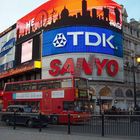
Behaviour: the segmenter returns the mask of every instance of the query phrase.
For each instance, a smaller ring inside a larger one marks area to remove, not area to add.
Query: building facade
[[[95,99],[100,98],[107,101],[104,102],[104,107],[106,108],[110,108],[111,106],[115,106],[122,109],[128,110],[130,106],[131,107],[134,107],[134,94],[136,94],[136,103],[139,107],[140,105],[140,67],[136,59],[140,57],[140,22],[135,20],[136,19],[131,19],[129,23],[127,20],[127,16],[128,17],[126,9],[122,6],[123,10],[123,51],[124,55],[123,59],[124,63],[123,69],[124,67],[124,81],[123,83],[111,82],[91,81],[90,84],[94,91],[96,96]],[[134,70],[135,72],[135,80],[134,77]],[[134,86],[136,86],[136,87],[134,90]]]
[[[74,11],[76,7],[68,4],[62,5],[60,9],[57,7],[60,5],[60,1],[56,0],[55,2],[57,6],[52,8],[48,5],[54,4],[54,0],[53,0],[44,4],[27,15],[18,20],[16,24],[12,26],[0,34],[0,45],[1,49],[0,58],[0,88],[2,92],[5,82],[21,81],[26,80],[44,79],[56,77],[63,77],[73,75],[85,77],[89,79],[89,83],[92,94],[92,100],[95,111],[99,111],[99,106],[96,105],[97,98],[102,100],[102,109],[108,109],[114,106],[125,110],[134,105],[134,94],[136,94],[137,100],[137,104],[140,105],[140,69],[135,59],[140,56],[140,23],[132,19],[129,23],[127,20],[128,15],[125,8],[122,6],[122,18],[120,10],[121,6],[115,3],[116,7],[114,9],[110,9],[115,2],[110,1],[108,7],[105,7],[106,3],[102,4],[101,3],[93,4],[91,0],[82,0],[77,2],[78,10]],[[58,67],[59,71],[55,70],[53,63],[64,66]],[[86,47],[93,47],[95,48],[87,49],[81,48],[81,44]],[[69,43],[69,39],[73,39],[71,44]],[[2,93],[1,96],[0,102],[2,105]],[[48,11],[43,10],[48,8]],[[113,46],[119,47],[117,49]],[[134,86],[136,86],[135,91],[134,90]],[[91,41],[92,38],[95,41]],[[83,72],[81,72],[81,68]],[[76,73],[72,74],[76,71]]]

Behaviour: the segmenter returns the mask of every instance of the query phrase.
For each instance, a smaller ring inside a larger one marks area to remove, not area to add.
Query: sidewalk
[[[139,140],[140,138],[130,137],[117,137],[119,138],[115,137],[116,138],[112,137],[99,137],[95,136],[75,135],[73,134],[69,135],[65,134],[61,134],[51,131],[53,132],[39,132],[35,130],[31,131],[27,130],[29,131],[19,130],[21,129],[11,130],[13,129],[0,128],[0,140]]]

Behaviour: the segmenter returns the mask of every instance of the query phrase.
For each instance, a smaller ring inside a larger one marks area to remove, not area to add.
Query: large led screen
[[[112,81],[123,82],[124,78],[123,69],[123,59],[118,57],[115,57],[110,55],[94,53],[74,53],[70,54],[59,54],[51,56],[47,56],[42,58],[42,79],[44,79],[49,78],[47,79],[64,77],[73,76],[71,75],[75,76],[88,78],[94,80],[108,81]]]
[[[97,25],[102,27],[109,28],[112,30],[120,31],[122,28],[121,6],[119,5],[115,2],[111,0],[60,0],[49,0],[49,1],[45,3],[22,18],[17,21],[17,37],[18,39],[22,37],[31,33],[35,32],[44,26],[47,30],[48,29],[56,28],[71,25],[87,25],[92,26]]]
[[[31,39],[27,41],[22,44],[21,57],[21,63],[28,62],[26,61],[32,60],[32,55],[33,49],[32,51],[33,47],[33,39]]]
[[[66,27],[53,30],[44,32],[43,35],[43,44],[42,55],[43,57],[46,56],[58,54],[69,53],[96,53],[107,54],[119,57],[123,57],[122,40],[122,35],[119,33],[112,30],[107,29],[98,27],[80,26],[73,26],[69,27]]]

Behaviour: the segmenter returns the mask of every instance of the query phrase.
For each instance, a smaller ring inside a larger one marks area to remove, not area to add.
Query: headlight
[[[78,118],[80,118],[80,115],[78,115]]]

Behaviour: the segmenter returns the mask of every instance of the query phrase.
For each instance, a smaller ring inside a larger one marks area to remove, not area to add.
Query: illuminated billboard
[[[54,0],[48,2],[54,6],[52,10],[51,16],[49,17],[49,8],[47,14],[49,18],[46,18],[47,20],[42,20],[42,27],[44,27],[43,36],[42,57],[42,78],[49,78],[70,76],[72,75],[76,76],[80,76],[91,79],[95,80],[110,81],[114,81],[123,82],[124,77],[123,74],[123,57],[122,34],[122,19],[121,6],[114,2],[110,0],[80,0],[76,1],[72,0],[60,0],[59,3],[53,4]],[[44,21],[49,21],[45,23]],[[48,4],[46,3],[44,6]]]
[[[14,67],[15,63],[15,43],[16,39],[15,41],[16,35],[16,29],[14,29],[4,34],[0,39],[0,72],[1,72],[5,71]]]
[[[22,44],[22,45],[21,50],[22,48],[21,53],[21,63],[22,63],[32,60],[33,44],[33,39],[31,39],[27,41],[23,43]]]
[[[44,79],[49,78],[47,79],[64,77],[73,76],[84,77],[89,79],[92,80],[111,81],[123,82],[124,78],[124,76],[123,71],[124,73],[123,66],[123,59],[118,57],[115,57],[110,55],[94,53],[73,53],[69,54],[60,54],[44,57],[42,59],[42,79]]]
[[[43,57],[46,56],[58,54],[69,53],[98,53],[107,54],[120,57],[123,57],[122,39],[122,35],[112,30],[107,29],[98,27],[80,26],[73,26],[71,27],[66,27],[53,30],[44,32],[43,35],[43,44],[42,55]]]
[[[22,64],[27,62],[32,61],[40,60],[41,58],[41,39],[40,35],[41,34],[37,35],[23,42],[16,45],[16,57],[15,55],[16,61],[16,66],[18,66],[22,65]]]
[[[80,25],[99,26],[108,28],[112,30],[121,31],[122,27],[122,25],[121,6],[119,5],[115,2],[111,0],[76,0],[78,1],[72,0],[49,0],[49,1],[45,3],[22,18],[17,21],[17,39],[18,39],[31,33],[33,33],[37,31],[42,28],[45,28],[46,30],[65,26],[72,25]]]

